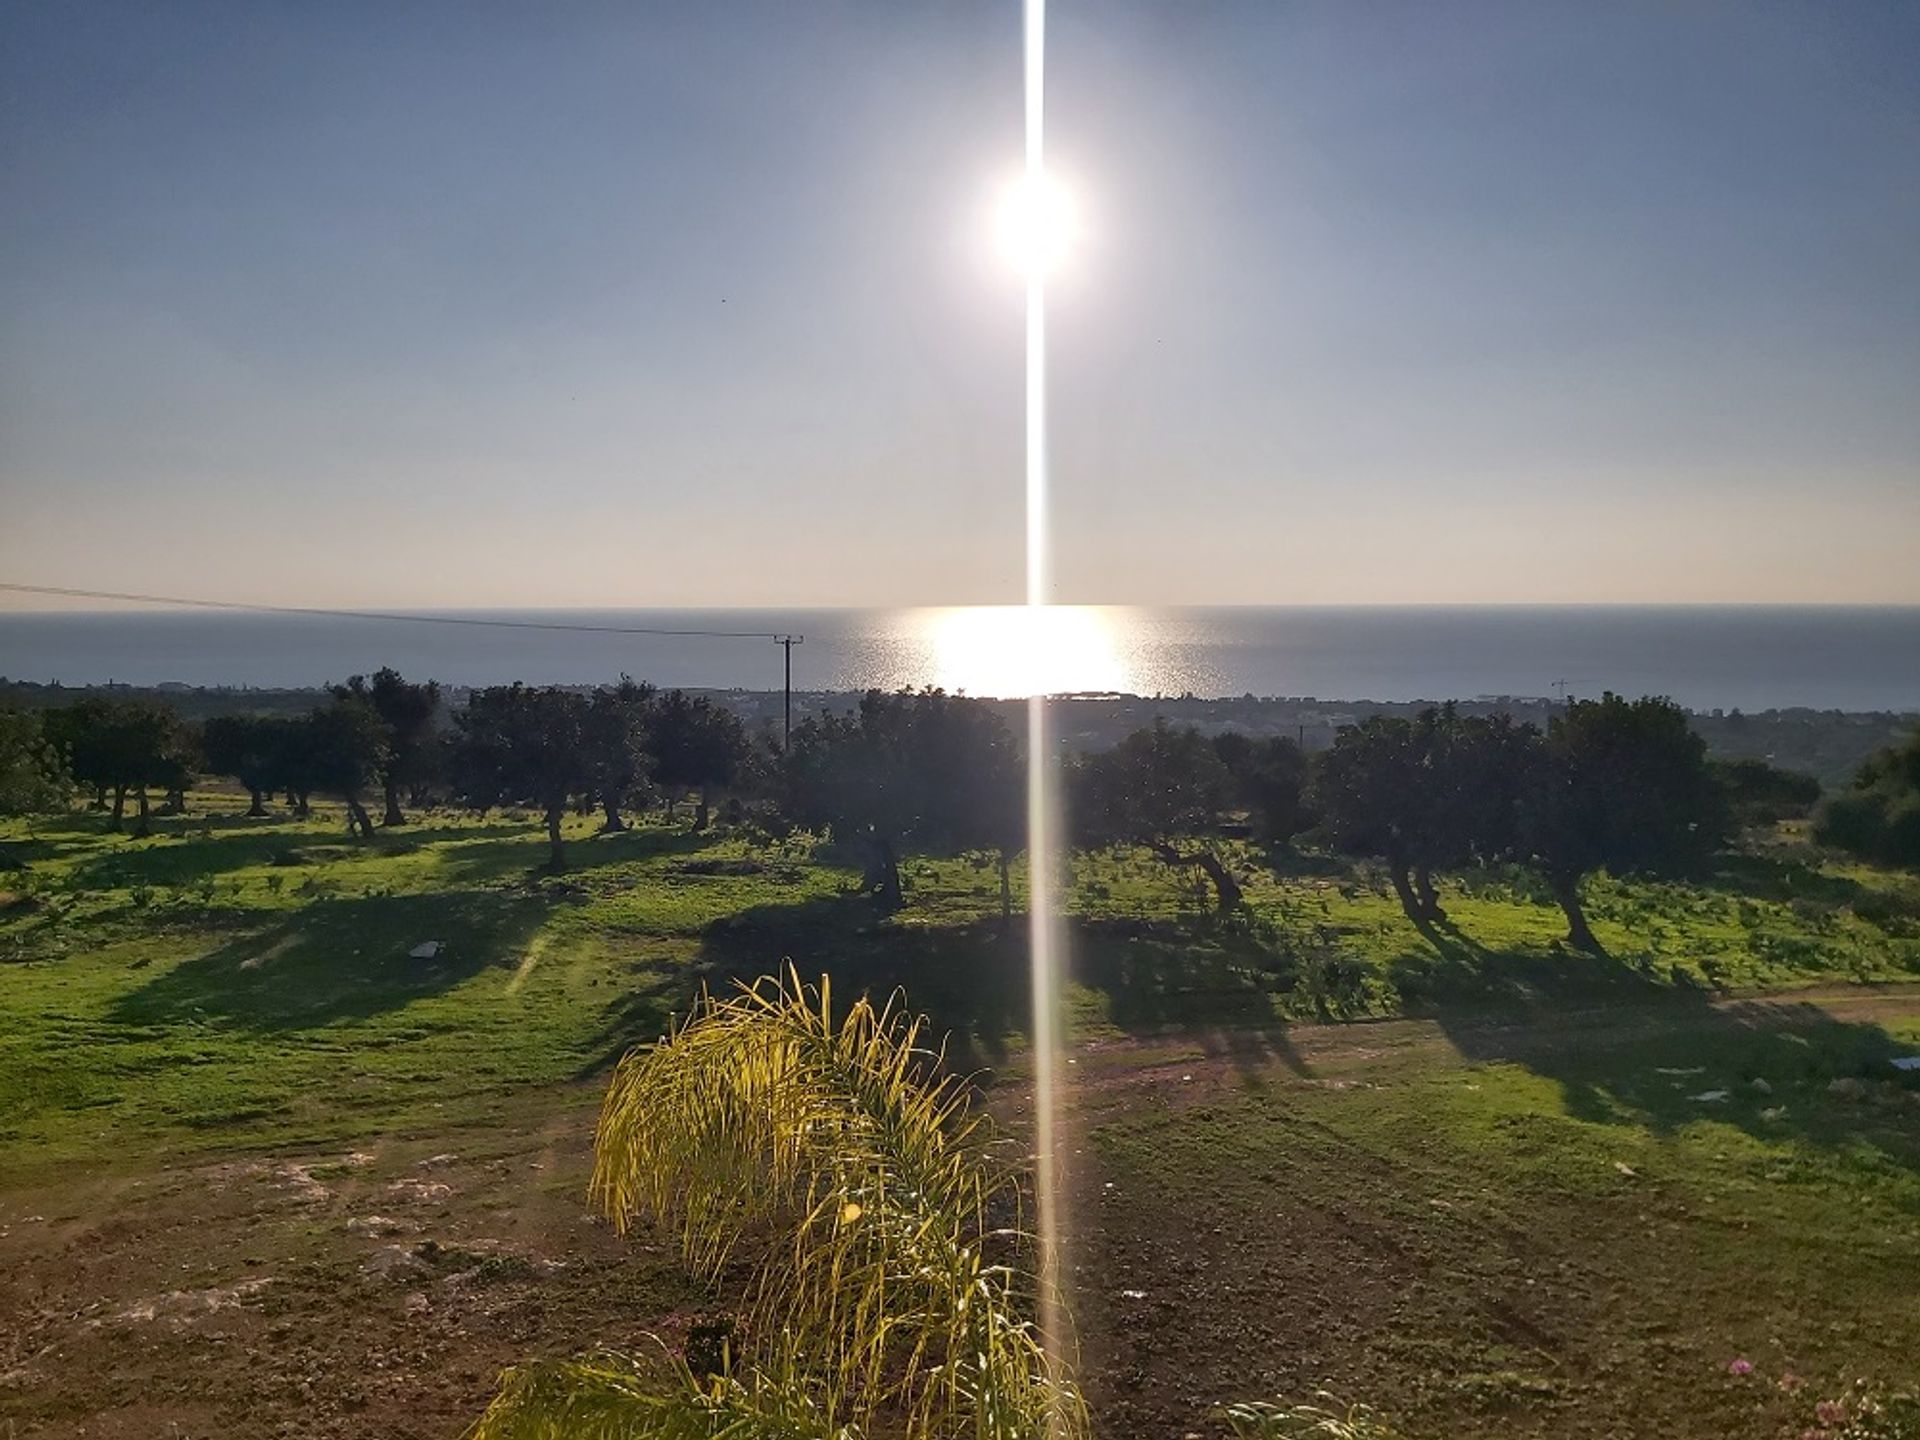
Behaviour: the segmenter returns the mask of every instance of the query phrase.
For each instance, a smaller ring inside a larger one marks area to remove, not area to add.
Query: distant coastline
[[[1367,697],[1384,704],[1457,697],[1662,693],[1699,712],[1803,708],[1863,713],[1920,711],[1920,606],[1447,606],[1176,609],[1089,608],[1063,637],[1063,679],[1044,688],[1176,697]],[[772,691],[781,684],[781,652],[770,638],[614,635],[270,614],[131,611],[0,611],[0,676],[35,682],[308,688],[384,665],[458,686],[509,682],[595,684],[626,674],[687,689]],[[651,610],[438,612],[471,617],[805,634],[794,654],[794,686],[813,694],[935,684],[980,695],[1017,694],[1002,663],[1014,642],[1005,622],[979,629],[980,610]]]

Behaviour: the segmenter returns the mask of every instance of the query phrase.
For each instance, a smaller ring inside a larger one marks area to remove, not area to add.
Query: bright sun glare
[[[1009,184],[1001,198],[996,219],[996,233],[1001,253],[1020,272],[1028,277],[1044,275],[1056,270],[1073,252],[1080,234],[1078,210],[1070,193],[1050,176],[1023,176]]]
[[[929,637],[938,684],[949,690],[982,697],[1010,698],[1039,694],[1122,691],[1131,688],[1129,672],[1116,646],[1113,628],[1098,608],[1065,606],[982,606],[939,611],[932,618]]]

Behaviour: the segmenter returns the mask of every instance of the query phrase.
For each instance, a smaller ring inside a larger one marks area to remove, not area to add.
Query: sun
[[[1019,273],[1033,279],[1057,270],[1073,254],[1080,237],[1080,216],[1072,195],[1051,176],[1024,175],[1007,186],[1002,193],[996,216],[996,236],[1001,253]]]

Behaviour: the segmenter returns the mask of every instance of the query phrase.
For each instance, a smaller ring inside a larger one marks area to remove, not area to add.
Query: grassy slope
[[[1563,953],[1558,914],[1509,878],[1448,885],[1449,924],[1422,936],[1368,875],[1303,858],[1281,875],[1249,863],[1249,917],[1219,923],[1179,877],[1136,855],[1081,856],[1074,866],[1076,1032],[1093,1069],[1116,1077],[1085,1086],[1078,1224],[1090,1382],[1108,1433],[1180,1432],[1217,1400],[1331,1384],[1375,1399],[1420,1434],[1651,1433],[1721,1433],[1755,1415],[1788,1424],[1794,1401],[1720,1374],[1733,1353],[1834,1384],[1850,1372],[1920,1382],[1902,1338],[1920,1329],[1920,1104],[1886,1079],[1885,1057],[1920,1044],[1920,997],[1850,1020],[1790,1004],[1749,1011],[1715,1001],[1720,987],[1792,988],[1920,974],[1920,897],[1911,878],[1810,865],[1788,845],[1741,858],[1710,886],[1594,885],[1591,910],[1611,959]],[[573,874],[538,878],[545,843],[533,821],[433,817],[363,848],[344,844],[337,820],[248,822],[214,796],[217,813],[170,821],[149,841],[106,835],[90,816],[2,834],[33,859],[0,920],[0,1171],[12,1185],[193,1150],[303,1146],[377,1132],[523,1126],[530,1105],[656,1032],[697,983],[763,973],[783,958],[860,983],[900,983],[961,1036],[963,1059],[1019,1074],[1024,952],[997,924],[997,875],[983,859],[911,863],[909,909],[884,925],[843,893],[854,878],[802,846],[695,837],[661,825],[594,839],[580,819]],[[1432,1017],[1315,1031],[1270,1023],[1319,1011]],[[449,943],[437,962],[406,958],[426,938]]]
[[[504,1089],[591,1072],[631,1043],[651,1037],[696,983],[763,973],[785,959],[868,983],[909,983],[913,997],[990,1061],[1021,1027],[1026,987],[1019,938],[1000,933],[996,877],[983,858],[909,864],[910,908],[885,926],[844,894],[851,873],[812,860],[805,844],[761,845],[656,826],[601,838],[581,819],[573,872],[559,881],[535,876],[542,841],[533,822],[435,817],[362,848],[342,842],[336,820],[248,822],[223,797],[197,797],[225,809],[168,822],[146,841],[105,833],[93,816],[8,834],[33,868],[10,884],[28,898],[0,914],[0,1158],[12,1165],[88,1153],[146,1136],[221,1143],[337,1137],[425,1110],[469,1107]],[[1376,1013],[1552,999],[1686,997],[1716,985],[1779,987],[1831,978],[1886,979],[1920,972],[1920,888],[1885,874],[1811,869],[1785,852],[1744,858],[1715,888],[1594,884],[1590,909],[1613,958],[1601,962],[1558,950],[1559,913],[1501,879],[1448,894],[1449,925],[1428,937],[1413,930],[1377,881],[1326,865],[1283,876],[1250,864],[1249,917],[1219,924],[1182,880],[1143,856],[1082,856],[1074,866],[1076,1010],[1083,1025],[1129,1029],[1171,1022],[1257,1022],[1292,1013]],[[405,952],[427,938],[448,942],[441,959],[412,961]]]
[[[1798,1434],[1816,1397],[1837,1395],[1857,1376],[1913,1385],[1920,1377],[1911,1341],[1920,1324],[1920,1108],[1914,1093],[1867,1080],[1889,1044],[1920,1044],[1920,997],[1853,1021],[1798,1002],[1708,1008],[1697,1014],[1601,1012],[1537,1026],[1405,1023],[1306,1033],[1304,1047],[1251,1064],[1245,1052],[1167,1056],[1135,1082],[1091,1095],[1080,1135],[1090,1172],[1078,1201],[1082,1331],[1089,1335],[1092,1395],[1123,1433],[1153,1433],[1180,1422],[1181,1398],[1308,1393],[1322,1384],[1370,1400],[1418,1435]],[[1738,1381],[1725,1368],[1748,1356],[1758,1373]],[[1688,1097],[1718,1088],[1731,1093],[1718,1104]],[[1788,1373],[1808,1382],[1799,1394],[1779,1388]]]

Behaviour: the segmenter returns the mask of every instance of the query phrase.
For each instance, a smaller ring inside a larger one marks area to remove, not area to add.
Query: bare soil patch
[[[1451,1024],[1418,1020],[1264,1031],[1186,1030],[1078,1045],[1069,1068],[1068,1133],[1075,1152],[1070,1237],[1084,1380],[1104,1437],[1215,1436],[1214,1405],[1329,1386],[1383,1406],[1416,1435],[1794,1434],[1788,1398],[1736,1389],[1714,1370],[1774,1313],[1812,1297],[1741,1292],[1740,1272],[1699,1259],[1737,1244],[1744,1219],[1653,1175],[1641,1149],[1595,1159],[1612,1190],[1567,1189],[1554,1171],[1465,1170],[1424,1145],[1419,1104],[1393,1109],[1392,1086],[1480,1083],[1468,1073],[1487,1061],[1635,1044],[1698,1019],[1625,1010]],[[482,1409],[502,1368],[527,1357],[640,1346],[713,1302],[683,1278],[671,1238],[643,1232],[620,1240],[584,1204],[597,1084],[528,1090],[486,1122],[297,1154],[257,1153],[173,1163],[129,1159],[0,1192],[0,1434],[126,1440],[154,1437],[453,1437]],[[1839,1022],[1892,1025],[1920,1009],[1916,991],[1848,989],[1713,1007],[1759,1026],[1816,1012]],[[1837,1352],[1871,1358],[1872,1315],[1832,1314]],[[1920,1280],[1920,1214],[1882,1257]],[[1502,1144],[1561,1153],[1520,1114],[1501,1127]],[[992,1092],[992,1106],[1018,1127],[1029,1107],[1012,1074]],[[1920,1128],[1918,1108],[1875,1114],[1876,1124]],[[1623,1124],[1621,1146],[1645,1138]]]

